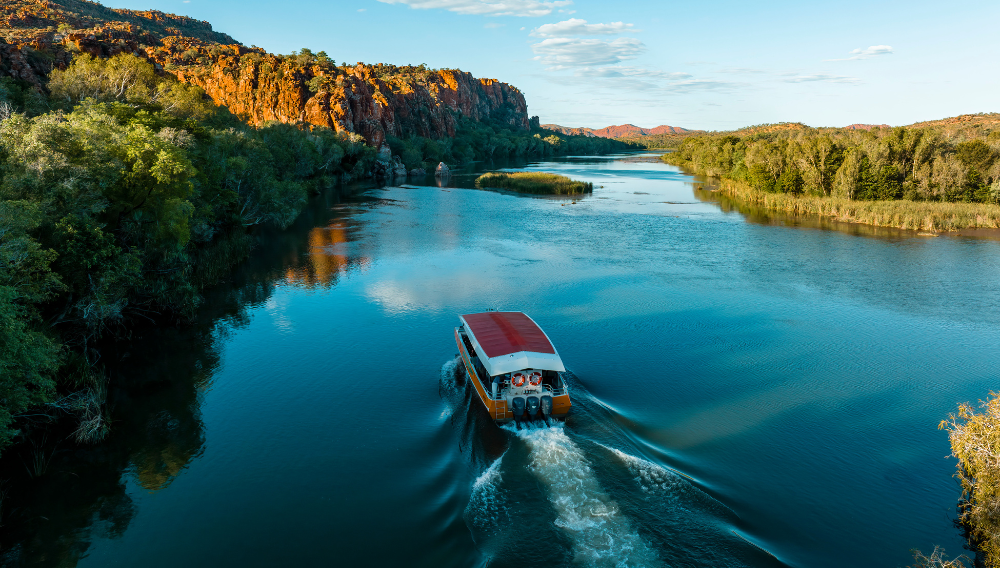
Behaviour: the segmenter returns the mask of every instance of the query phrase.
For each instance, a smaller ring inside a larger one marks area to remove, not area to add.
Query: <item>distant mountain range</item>
[[[876,125],[872,124],[850,124],[852,125],[845,126],[844,129],[851,130],[864,130],[869,131],[873,129],[880,128],[891,128],[889,125],[885,124]]]
[[[611,138],[630,137],[636,137],[667,134],[687,134],[698,132],[679,127],[664,125],[657,126],[653,128],[643,128],[630,124],[609,126],[601,129],[595,129],[583,127],[573,128],[552,124],[542,124],[540,127],[567,135],[579,135],[593,137]]]

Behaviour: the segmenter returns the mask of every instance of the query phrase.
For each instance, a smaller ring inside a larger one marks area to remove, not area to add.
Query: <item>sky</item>
[[[1000,36],[992,28],[1000,16],[1000,2],[843,0],[822,2],[705,0],[690,2],[662,0],[301,0],[278,2],[259,0],[103,0],[108,7],[163,10],[204,20],[245,44],[284,54],[303,47],[326,52],[339,63],[425,64],[434,68],[456,68],[514,85],[525,94],[530,115],[538,115],[542,123],[598,128],[627,123],[648,127],[664,124],[692,129],[727,130],[762,123],[802,122],[812,126],[842,126],[855,123],[903,125],[968,113],[1000,111]]]

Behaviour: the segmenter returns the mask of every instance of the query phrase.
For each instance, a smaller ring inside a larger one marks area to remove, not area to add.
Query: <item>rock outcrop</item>
[[[125,52],[143,56],[184,82],[199,86],[216,102],[254,126],[273,121],[310,124],[360,134],[370,145],[380,148],[388,136],[404,137],[410,135],[438,138],[454,136],[460,120],[483,121],[525,131],[530,127],[524,95],[513,86],[491,79],[479,79],[459,70],[432,70],[425,67],[357,64],[336,66],[331,60],[308,53],[285,56],[266,53],[263,49],[246,47],[225,34],[213,31],[209,23],[162,12],[109,9],[88,0],[0,0],[0,18],[11,28],[0,42],[0,76],[14,76],[42,90],[49,68],[66,66],[77,51],[104,58]],[[45,57],[31,57],[34,52],[45,52]]]
[[[146,54],[182,81],[199,86],[215,101],[252,124],[262,124],[269,121],[300,122],[361,134],[372,146],[380,146],[387,136],[415,135],[434,138],[454,136],[459,117],[502,124],[510,128],[528,130],[527,104],[520,91],[510,85],[490,79],[479,79],[459,70],[432,70],[421,67],[400,67],[383,64],[369,65],[361,63],[338,67],[309,56],[279,56],[237,45],[224,46],[182,38],[166,37],[161,45],[147,48]]]

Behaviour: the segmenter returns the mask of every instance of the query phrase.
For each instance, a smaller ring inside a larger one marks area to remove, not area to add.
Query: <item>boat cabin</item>
[[[461,324],[455,331],[456,339],[465,368],[483,404],[496,422],[503,422],[566,417],[571,405],[567,387],[561,375],[565,370],[561,359],[547,336],[531,318],[522,312],[485,312],[458,316]]]

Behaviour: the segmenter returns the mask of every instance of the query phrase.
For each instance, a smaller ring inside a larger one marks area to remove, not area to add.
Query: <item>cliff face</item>
[[[51,35],[62,28],[79,30],[105,27],[134,28],[144,28],[153,39],[165,36],[184,36],[220,43],[239,43],[227,34],[214,31],[210,23],[158,11],[136,11],[124,9],[110,9],[90,0],[0,0],[0,27],[4,28],[9,41],[14,38],[24,41],[37,36]]]
[[[183,81],[201,87],[214,100],[254,125],[269,121],[302,122],[360,134],[374,146],[380,146],[387,135],[404,136],[411,134],[435,138],[454,135],[458,115],[476,121],[491,121],[516,129],[528,130],[527,106],[523,95],[515,87],[490,79],[478,79],[462,71],[360,64],[338,67],[312,56],[276,56],[259,49],[233,45],[223,46],[181,38],[164,38],[161,45],[147,48],[146,55]]]
[[[516,87],[491,79],[478,79],[462,71],[376,65],[335,66],[331,60],[310,54],[287,56],[272,55],[259,48],[246,48],[227,35],[213,31],[209,23],[156,11],[111,10],[88,0],[0,0],[0,22],[7,22],[6,42],[0,40],[0,76],[11,76],[44,90],[44,78],[52,67],[65,67],[77,51],[104,58],[124,52],[144,56],[182,81],[201,87],[217,104],[225,106],[251,124],[259,125],[269,121],[300,122],[361,134],[372,146],[380,146],[388,135],[403,137],[412,134],[435,138],[453,136],[460,117],[527,131],[529,124],[525,99]]]

